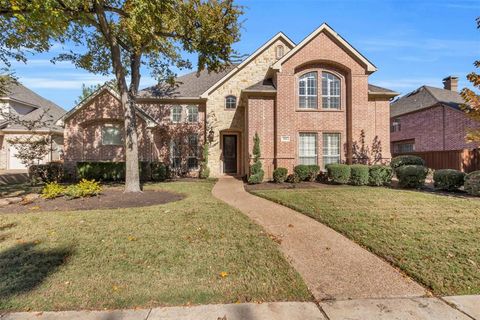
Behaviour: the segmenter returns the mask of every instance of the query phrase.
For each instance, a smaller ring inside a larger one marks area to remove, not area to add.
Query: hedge
[[[294,169],[294,173],[296,173],[301,181],[315,181],[316,177],[320,170],[320,167],[317,165],[296,165]]]
[[[336,184],[346,184],[349,182],[351,173],[351,169],[349,165],[343,164],[328,164],[326,167],[329,181]]]
[[[480,196],[480,171],[475,171],[466,175],[465,179],[464,188],[464,189],[468,194],[476,196]]]
[[[401,155],[403,156],[398,156],[393,158],[391,161],[390,165],[393,169],[395,172],[397,168],[398,168],[402,166],[409,165],[416,165],[425,166],[425,161],[421,158],[417,156],[409,155]]]
[[[391,182],[393,175],[393,171],[392,167],[383,165],[372,165],[369,169],[369,185],[374,186],[380,186],[389,185]]]
[[[397,168],[396,170],[396,174],[399,181],[399,186],[403,188],[419,188],[424,186],[425,180],[428,173],[428,169],[424,166],[418,165],[405,165]]]
[[[442,190],[450,191],[454,191],[463,186],[465,179],[466,174],[460,171],[452,169],[443,169],[441,170],[436,170],[433,175],[434,183],[435,188]]]
[[[300,182],[301,181],[299,176],[297,175],[299,174],[294,173],[293,174],[289,174],[287,177],[286,182],[290,183],[294,183],[295,184]]]
[[[101,181],[110,181],[117,182],[125,180],[125,162],[78,162],[76,167],[77,177],[79,180],[83,179]],[[168,169],[165,165],[158,162],[147,162],[141,161],[139,164],[139,172],[141,180],[145,181],[152,180],[152,178],[158,179],[155,181],[163,181],[169,176]]]
[[[369,168],[367,165],[359,164],[355,164],[350,166],[351,171],[350,178],[350,183],[353,185],[360,186],[367,185],[369,181]]]
[[[63,164],[56,162],[53,162],[45,164],[31,165],[28,170],[29,177],[32,183],[35,184],[39,182],[47,183],[54,182],[60,182],[63,180],[64,176]]]
[[[288,169],[281,167],[277,167],[273,172],[273,180],[277,183],[281,183],[285,182],[286,179],[288,174]]]

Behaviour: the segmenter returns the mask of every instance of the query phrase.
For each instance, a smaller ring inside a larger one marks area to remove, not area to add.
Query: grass
[[[276,246],[261,229],[238,211],[212,197],[211,192],[214,182],[210,181],[178,182],[150,185],[147,189],[162,189],[186,194],[186,198],[180,201],[158,206],[130,209],[96,211],[52,212],[0,215],[0,310],[52,310],[150,307],[154,306],[259,301],[310,300],[311,296],[299,275],[286,261]]]
[[[297,210],[333,228],[399,267],[415,279],[433,290],[435,294],[444,295],[480,294],[480,200],[444,196],[412,191],[367,187],[347,187],[317,189],[271,190],[255,191],[253,193]]]

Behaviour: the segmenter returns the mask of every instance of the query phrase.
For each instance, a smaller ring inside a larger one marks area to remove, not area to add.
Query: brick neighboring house
[[[451,76],[443,79],[444,89],[427,86],[423,86],[407,94],[395,101],[391,105],[391,146],[393,154],[398,154],[411,152],[442,151],[468,149],[476,148],[479,144],[467,143],[465,139],[467,128],[479,128],[480,124],[467,117],[460,107],[464,102],[458,91],[458,78]]]
[[[44,122],[45,126],[40,128],[36,128],[35,132],[30,131],[19,123],[13,123],[8,121],[0,115],[0,170],[10,170],[27,169],[16,156],[17,152],[16,148],[8,143],[8,140],[21,136],[28,136],[35,135],[41,137],[47,136],[51,138],[51,144],[50,151],[41,162],[44,163],[52,161],[60,160],[61,154],[63,147],[63,129],[54,123],[66,113],[61,107],[37,94],[19,83],[8,86],[7,90],[8,94],[4,96],[0,96],[0,110],[3,110],[2,114],[14,114],[20,121],[36,121],[40,119]]]
[[[142,90],[137,97],[140,161],[162,161],[184,173],[196,174],[201,154],[198,149],[207,140],[210,144],[209,166],[213,177],[228,174],[242,176],[248,174],[255,131],[260,135],[262,159],[267,178],[271,176],[275,167],[285,167],[292,171],[294,166],[301,163],[323,165],[332,162],[350,162],[352,158],[351,146],[364,129],[367,143],[378,137],[383,145],[383,158],[390,158],[389,101],[398,94],[393,91],[368,84],[368,76],[377,70],[375,66],[325,23],[296,45],[282,33],[275,35],[240,64],[234,65],[219,73],[195,72],[177,78],[175,87],[162,84]],[[61,122],[65,127],[65,164],[73,168],[77,161],[124,161],[122,118],[119,101],[115,91],[105,86],[67,113]]]

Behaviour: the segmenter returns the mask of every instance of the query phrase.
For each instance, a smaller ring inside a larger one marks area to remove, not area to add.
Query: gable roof
[[[266,49],[271,46],[274,42],[280,39],[284,40],[284,41],[294,49],[295,45],[286,35],[280,32],[273,37],[265,43],[240,64],[238,65],[213,85],[201,95],[201,98],[207,98],[210,93],[215,90],[218,86],[231,77],[239,71],[257,57],[261,53]]]
[[[62,117],[57,120],[56,125],[64,127],[64,122],[72,116],[77,112],[87,105],[96,97],[103,93],[108,92],[118,100],[120,100],[120,95],[114,90],[110,84],[106,83],[96,90],[84,99],[73,108],[69,111],[65,113]],[[136,114],[141,118],[147,123],[147,127],[152,128],[159,124],[154,119],[144,111],[137,106],[136,107]]]
[[[265,79],[241,91],[246,92],[248,93],[253,92],[273,93],[277,91],[272,79],[270,77],[269,79]]]
[[[219,72],[209,72],[203,69],[200,73],[194,72],[175,78],[175,84],[174,86],[164,83],[158,84],[141,90],[138,94],[138,98],[174,99],[179,97],[183,98],[187,97],[192,98],[197,98],[231,71],[238,65],[234,64]]]
[[[372,63],[364,56],[358,51],[347,41],[331,28],[327,23],[323,23],[322,25],[315,30],[291,50],[275,63],[271,67],[276,70],[281,70],[282,64],[295,54],[319,34],[322,32],[328,32],[332,36],[346,48],[348,52],[349,52],[366,65],[367,71],[372,73],[377,70],[376,66]]]
[[[448,106],[458,110],[460,110],[461,105],[465,103],[458,92],[435,87],[427,86],[425,85],[403,96],[391,103],[390,112],[391,117],[399,116],[405,114],[429,108],[436,105],[440,104]]]
[[[374,85],[370,84],[368,84],[368,93],[369,95],[378,96],[394,97],[399,95],[399,93],[389,89]]]
[[[56,121],[63,116],[66,112],[64,109],[51,101],[46,99],[17,82],[9,85],[7,90],[8,94],[0,98],[1,99],[14,101],[28,105],[37,109],[19,117],[20,121],[34,121],[41,120],[49,123],[48,124],[35,130],[36,131],[62,131],[62,129],[56,125]],[[16,123],[9,123],[9,121],[5,121],[0,124],[0,129],[5,132],[12,131],[23,131],[27,129],[23,126]]]

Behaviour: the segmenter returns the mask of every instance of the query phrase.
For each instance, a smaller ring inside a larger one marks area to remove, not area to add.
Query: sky
[[[459,87],[471,87],[465,77],[470,72],[474,70],[473,61],[480,59],[480,30],[476,29],[475,17],[480,16],[480,0],[237,0],[238,4],[244,6],[245,13],[242,17],[241,40],[233,46],[240,54],[250,54],[281,30],[297,44],[323,23],[327,23],[359,51],[377,66],[378,71],[370,76],[370,83],[392,89],[402,94],[407,93],[423,85],[442,87],[442,79],[450,75],[459,76]],[[70,48],[55,44],[49,53],[30,55],[27,64],[15,61],[12,66],[16,75],[24,85],[67,110],[72,108],[81,91],[82,84],[90,85],[104,82],[113,78],[92,74],[76,68],[68,62],[52,64],[49,59]],[[155,85],[156,80],[150,76],[149,71],[144,68],[140,88]],[[179,76],[192,70],[174,70]]]

